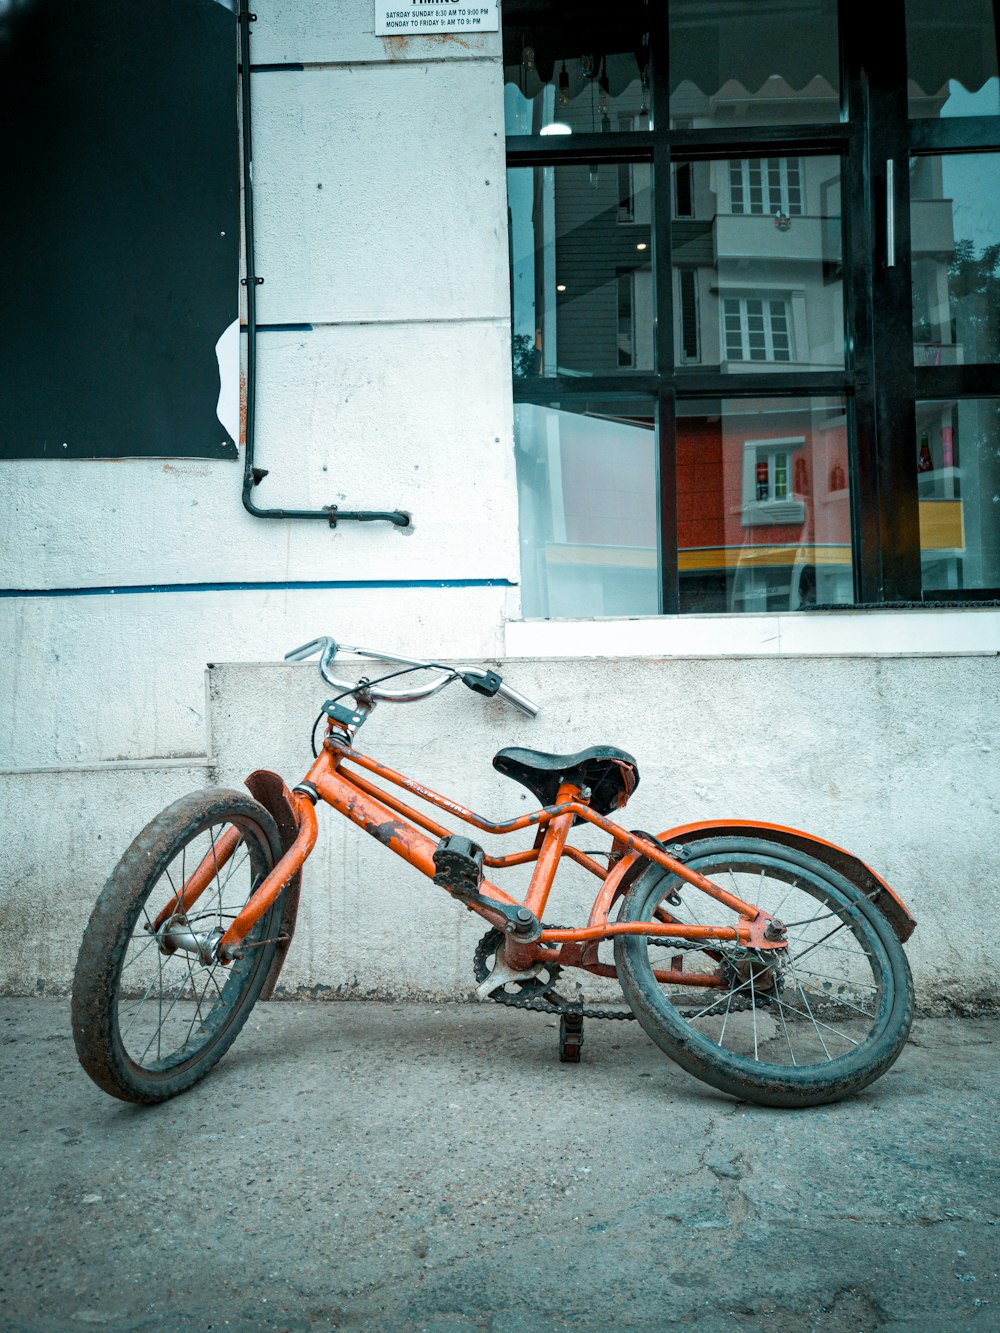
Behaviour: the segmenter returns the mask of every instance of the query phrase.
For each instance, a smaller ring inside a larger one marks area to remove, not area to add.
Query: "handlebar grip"
[[[317,653],[322,653],[332,643],[336,654],[336,643],[328,636],[323,636],[313,640],[294,649],[284,655],[284,661],[303,661]]]
[[[533,719],[540,711],[540,706],[502,682],[497,693],[508,700],[512,704]]]

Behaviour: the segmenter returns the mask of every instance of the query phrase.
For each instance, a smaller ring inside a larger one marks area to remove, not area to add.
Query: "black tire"
[[[85,932],[74,977],[72,1015],[76,1051],[86,1072],[105,1091],[128,1102],[159,1103],[187,1089],[212,1069],[238,1035],[264,984],[275,950],[281,911],[281,895],[250,933],[244,955],[228,965],[202,963],[197,954],[183,951],[165,952],[146,929],[230,824],[238,827],[243,840],[187,914],[191,930],[203,933],[226,927],[282,854],[278,830],[269,812],[244,792],[212,788],[183,797],[154,818],[127,849],[99,897]]]
[[[913,1017],[912,979],[900,942],[881,913],[846,878],[804,852],[758,838],[719,836],[688,844],[684,864],[782,920],[788,927],[788,949],[776,972],[761,953],[744,958],[733,945],[714,943],[690,947],[675,940],[658,946],[644,936],[616,936],[615,958],[619,981],[635,1016],[651,1038],[691,1075],[737,1098],[769,1106],[802,1107],[835,1101],[870,1084],[894,1063],[905,1043]],[[736,913],[654,864],[639,877],[623,899],[618,921],[649,921],[658,907],[676,922],[709,925],[732,924]],[[671,953],[689,974],[718,976],[722,988],[690,987],[655,978],[653,968],[676,971]]]

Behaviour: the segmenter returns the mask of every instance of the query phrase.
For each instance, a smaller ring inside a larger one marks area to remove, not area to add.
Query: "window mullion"
[[[668,60],[669,40],[667,5],[653,5],[650,16],[651,49],[654,53],[651,72],[654,118],[651,134],[653,141],[653,191],[652,230],[656,325],[654,364],[658,382],[657,422],[658,546],[661,614],[677,614],[680,608],[679,591],[676,445],[675,336],[672,235],[673,187],[669,124],[670,89]]]

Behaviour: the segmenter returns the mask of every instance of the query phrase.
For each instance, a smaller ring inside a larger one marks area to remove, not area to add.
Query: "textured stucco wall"
[[[0,462],[6,517],[0,533],[0,584],[59,596],[0,599],[0,641],[10,686],[0,705],[0,766],[17,767],[196,754],[204,751],[200,680],[206,661],[222,656],[272,660],[297,643],[338,624],[388,647],[433,641],[436,651],[475,655],[501,651],[501,623],[517,581],[517,530],[510,383],[501,69],[497,34],[403,40],[374,38],[372,5],[351,0],[331,6],[315,2],[263,5],[251,39],[254,64],[301,62],[307,69],[254,74],[254,158],[260,321],[311,324],[311,330],[259,334],[256,462],[270,473],[254,493],[262,507],[407,509],[414,521],[407,533],[386,525],[256,520],[241,508],[241,465],[207,460]],[[73,597],[82,588],[245,583],[292,585],[268,589]],[[302,588],[301,583],[401,584],[443,580],[450,587]]]
[[[996,688],[997,659],[984,657],[520,661],[506,664],[507,680],[543,706],[536,720],[456,687],[422,704],[380,707],[360,733],[358,748],[495,818],[527,810],[531,796],[492,769],[490,759],[505,744],[568,752],[596,743],[614,743],[636,755],[642,776],[624,822],[656,831],[689,820],[723,817],[758,819],[804,828],[850,849],[882,873],[914,911],[920,924],[908,947],[922,1005],[998,1002],[991,923],[1000,907],[994,835],[1000,815],[1000,693]],[[209,781],[234,786],[255,766],[273,767],[294,784],[310,764],[309,729],[327,690],[314,666],[230,665],[210,670],[208,691],[214,766],[128,766],[0,779],[10,820],[1,921],[0,988],[65,988],[91,903],[122,849],[149,815],[184,791]],[[299,928],[284,976],[286,986],[330,993],[436,998],[469,994],[472,953],[482,925],[381,846],[321,807],[319,844],[307,867]],[[546,913],[554,920],[574,920],[592,898],[595,881],[569,865],[567,882]],[[599,847],[601,836],[586,832],[576,845]],[[523,885],[523,870],[500,883]]]

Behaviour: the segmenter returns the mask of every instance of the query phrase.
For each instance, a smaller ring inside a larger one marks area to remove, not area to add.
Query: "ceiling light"
[[[557,292],[565,292],[567,289],[565,284],[557,284],[556,287]]]
[[[553,122],[541,128],[540,133],[542,136],[555,135],[568,135],[573,132],[570,126],[561,122]]]
[[[648,248],[647,243],[643,242],[639,242],[636,246],[637,251],[644,251]]]

